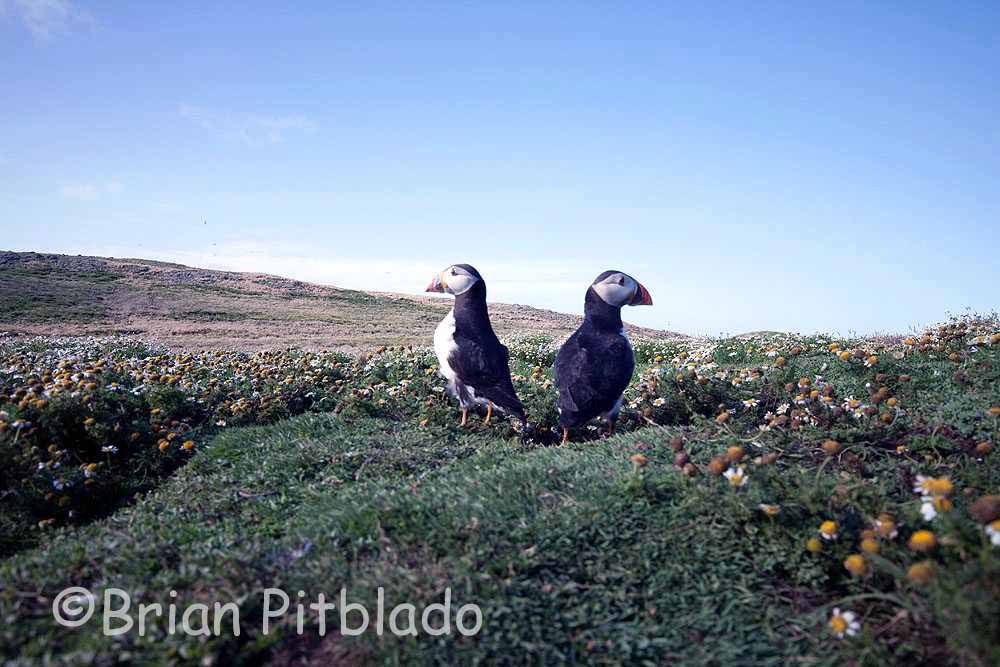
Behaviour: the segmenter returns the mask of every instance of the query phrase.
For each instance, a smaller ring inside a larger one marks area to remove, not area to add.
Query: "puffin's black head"
[[[434,276],[425,291],[430,292],[447,293],[458,296],[465,293],[478,284],[482,284],[483,280],[478,271],[469,264],[456,264],[448,267]]]
[[[601,273],[592,283],[591,288],[602,301],[610,306],[618,308],[627,305],[635,306],[640,305],[652,305],[652,299],[647,289],[636,280],[627,274],[616,270],[609,270]]]

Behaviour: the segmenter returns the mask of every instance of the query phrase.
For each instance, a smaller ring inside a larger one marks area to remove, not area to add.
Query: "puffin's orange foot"
[[[607,432],[607,436],[610,437],[614,435],[614,430],[615,426],[614,422],[609,422]]]
[[[560,444],[564,446],[568,444],[569,440],[569,432],[568,428],[564,427],[563,426],[562,432],[563,430],[563,436]]]
[[[488,403],[487,413],[483,423],[485,425],[489,425],[493,412],[493,407],[492,403]]]
[[[464,427],[467,425],[468,415],[468,410],[463,408],[462,412],[462,416],[461,420],[459,424],[460,427]]]

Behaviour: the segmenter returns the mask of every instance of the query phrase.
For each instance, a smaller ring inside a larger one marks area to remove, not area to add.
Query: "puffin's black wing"
[[[485,341],[456,332],[455,337],[456,348],[449,357],[448,362],[461,382],[475,390],[477,395],[488,399],[498,406],[519,417],[525,416],[524,408],[514,389],[510,374],[508,349],[497,340]]]
[[[569,427],[578,426],[599,415],[609,412],[627,387],[634,370],[634,354],[627,340],[623,335],[595,335],[579,330],[564,343],[557,355],[555,365],[555,378],[559,394],[560,424]]]

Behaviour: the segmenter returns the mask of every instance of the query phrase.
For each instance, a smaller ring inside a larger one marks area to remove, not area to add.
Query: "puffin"
[[[524,407],[514,389],[509,368],[509,351],[497,338],[490,321],[486,301],[486,284],[479,272],[469,264],[456,264],[446,268],[434,276],[425,291],[455,295],[454,307],[436,328],[434,335],[434,350],[439,363],[440,374],[446,379],[449,393],[458,400],[461,410],[461,428],[467,425],[469,409],[477,405],[486,407],[485,425],[489,423],[495,409],[519,417],[523,431],[526,426],[526,415]]]
[[[577,427],[596,417],[601,417],[608,423],[608,435],[614,434],[614,426],[621,408],[623,393],[630,381],[635,367],[634,353],[623,326],[621,311],[622,306],[652,305],[652,299],[648,290],[634,278],[621,271],[609,270],[601,273],[588,288],[585,296],[583,324],[562,344],[555,361],[555,377],[558,393],[559,423],[562,430],[562,445],[569,441],[569,429]]]

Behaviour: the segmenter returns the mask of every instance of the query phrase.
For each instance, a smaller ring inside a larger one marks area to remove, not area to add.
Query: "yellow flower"
[[[851,554],[844,560],[844,567],[851,573],[856,576],[864,576],[868,571],[868,565],[863,555],[859,554]]]
[[[934,507],[938,512],[945,513],[951,511],[953,504],[951,500],[946,497],[940,496],[935,496],[932,502]]]
[[[821,523],[819,530],[820,534],[823,539],[829,540],[833,540],[837,538],[838,524],[834,521],[828,520]]]
[[[182,448],[189,451],[193,449],[195,445],[194,441],[190,440],[185,440],[182,445]]]
[[[948,478],[936,478],[929,481],[927,486],[930,493],[935,496],[942,497],[950,495],[953,490],[953,484]]]
[[[933,564],[929,561],[921,561],[910,566],[907,572],[907,578],[913,583],[920,586],[926,586],[930,581],[933,575]]]
[[[934,533],[928,530],[918,530],[912,534],[908,544],[909,548],[914,551],[925,552],[933,550],[937,546],[937,541]]]
[[[87,417],[83,422],[85,426],[91,426],[95,424],[96,422],[95,418],[91,417]]]
[[[944,497],[949,495],[953,492],[954,486],[952,482],[947,478],[934,478],[918,475],[914,487],[915,492],[930,496],[939,497]]]
[[[766,515],[772,518],[780,513],[781,509],[780,505],[770,504],[764,503],[760,503],[758,506],[761,511]]]
[[[807,540],[806,546],[807,550],[813,553],[819,553],[822,549],[822,544],[820,540],[816,537],[812,537]]]
[[[829,456],[834,456],[841,451],[841,445],[836,440],[829,439],[824,441],[821,446],[824,452]]]
[[[726,471],[729,466],[728,460],[723,456],[720,456],[713,458],[708,467],[710,473],[714,476],[722,475]]]
[[[170,444],[169,441],[165,440],[166,439],[161,439],[158,444],[158,447],[161,452],[165,451],[169,448]]]
[[[879,543],[874,539],[870,538],[866,538],[861,541],[860,547],[862,551],[866,553],[877,554],[879,553],[880,549]]]

